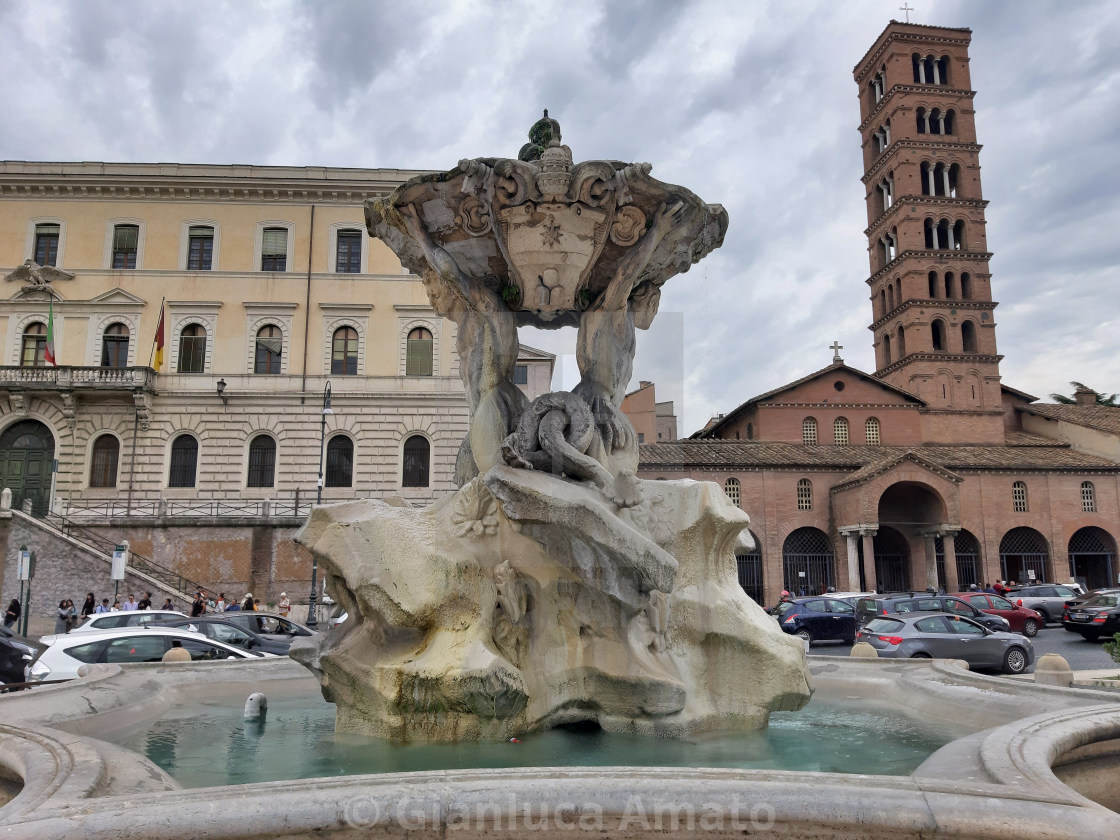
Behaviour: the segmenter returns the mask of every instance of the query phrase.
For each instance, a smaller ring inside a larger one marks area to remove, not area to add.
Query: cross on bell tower
[[[891,21],[854,70],[860,96],[870,277],[876,376],[924,399],[931,409],[967,412],[984,418],[973,425],[982,437],[1002,440],[1001,399],[994,316],[985,228],[985,207],[981,187],[968,54],[972,31]]]

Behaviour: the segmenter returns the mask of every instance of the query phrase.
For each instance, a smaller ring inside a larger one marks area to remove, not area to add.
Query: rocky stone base
[[[639,481],[641,504],[618,510],[593,488],[534,471],[497,467],[427,509],[372,500],[317,507],[296,539],[317,555],[326,572],[330,594],[349,612],[349,620],[323,637],[318,647],[294,646],[291,654],[317,674],[326,698],[337,705],[337,729],[399,739],[461,740],[502,739],[565,723],[593,721],[608,730],[676,737],[703,731],[765,727],[770,711],[802,708],[810,696],[803,644],[786,634],[743,592],[737,581],[732,547],[749,520],[714,484],[689,481]]]

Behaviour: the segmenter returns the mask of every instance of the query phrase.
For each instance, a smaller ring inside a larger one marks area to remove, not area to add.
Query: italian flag
[[[53,298],[49,305],[49,311],[44,359],[46,363],[57,367],[54,343],[53,308]]]

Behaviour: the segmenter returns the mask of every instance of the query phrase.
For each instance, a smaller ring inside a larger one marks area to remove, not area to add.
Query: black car
[[[25,667],[46,647],[11,632],[8,628],[0,627],[0,683],[25,683]]]
[[[782,630],[810,642],[824,640],[840,640],[850,644],[854,641],[856,627],[854,607],[841,600],[822,597],[810,598],[799,598],[781,602],[770,611],[777,619]]]
[[[1067,612],[1063,617],[1063,625],[1068,630],[1079,633],[1087,640],[1095,640],[1104,635],[1112,636],[1120,631],[1120,594],[1103,594],[1098,594],[1086,601],[1069,607]]]
[[[1007,632],[1011,627],[1005,618],[986,613],[961,598],[945,595],[905,593],[860,599],[855,608],[860,627],[878,616],[910,613],[915,612],[939,612],[968,618],[995,632]]]
[[[175,627],[194,630],[214,640],[254,653],[269,653],[284,657],[288,654],[291,643],[266,639],[219,617],[198,617],[170,622],[162,622],[163,626]]]

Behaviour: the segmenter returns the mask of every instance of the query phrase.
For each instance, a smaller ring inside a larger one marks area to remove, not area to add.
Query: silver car
[[[856,641],[869,642],[881,658],[932,658],[965,660],[972,669],[1001,669],[1004,673],[1017,674],[1026,671],[1034,662],[1033,646],[1029,638],[1013,633],[992,631],[965,617],[944,613],[917,612],[909,614],[874,618],[858,631]]]

